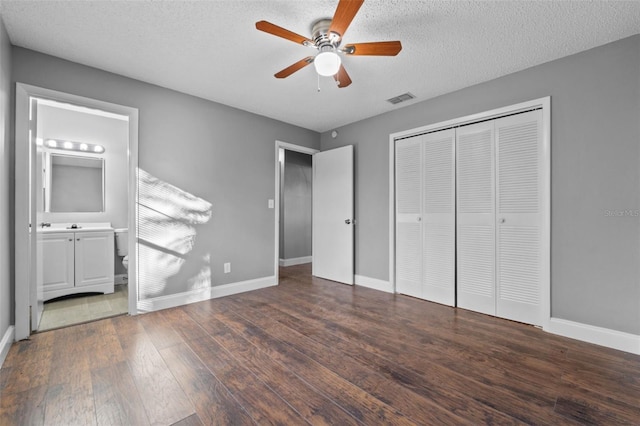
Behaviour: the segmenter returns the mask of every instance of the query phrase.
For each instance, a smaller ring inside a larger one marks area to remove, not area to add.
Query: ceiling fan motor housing
[[[313,24],[311,29],[312,37],[314,44],[320,51],[327,50],[322,48],[329,46],[332,50],[337,48],[340,44],[341,40],[341,35],[333,32],[329,32],[332,20],[330,19],[320,19]]]

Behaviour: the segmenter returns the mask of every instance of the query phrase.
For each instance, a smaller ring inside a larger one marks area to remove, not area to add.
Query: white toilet
[[[128,269],[128,228],[121,228],[119,229],[115,229],[115,234],[117,254],[119,256],[123,256],[122,263],[125,269]]]

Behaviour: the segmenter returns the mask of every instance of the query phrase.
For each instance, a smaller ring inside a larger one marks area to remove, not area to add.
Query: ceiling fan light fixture
[[[341,65],[341,60],[340,56],[336,53],[332,51],[322,51],[316,55],[314,61],[314,65],[317,73],[322,76],[332,76],[338,73]]]

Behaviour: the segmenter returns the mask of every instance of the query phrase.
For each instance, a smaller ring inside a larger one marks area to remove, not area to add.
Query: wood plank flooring
[[[0,374],[0,425],[251,425],[256,424],[313,425],[546,424],[640,424],[640,356],[625,353],[555,336],[529,326],[414,299],[311,278],[309,265],[281,268],[279,286],[133,317],[123,316],[41,333],[13,345]]]

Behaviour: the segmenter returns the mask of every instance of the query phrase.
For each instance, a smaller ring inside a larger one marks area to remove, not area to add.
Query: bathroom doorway
[[[128,139],[128,116],[110,113],[102,110],[85,108],[77,105],[33,97],[36,110],[36,165],[35,182],[38,212],[42,219],[34,228],[43,235],[37,239],[38,267],[37,286],[43,289],[44,306],[36,330],[43,331],[128,313],[127,271],[122,261],[126,253],[122,251],[120,234],[128,230],[127,163]],[[78,265],[80,250],[90,250],[89,241],[78,236],[91,237],[94,242],[93,250],[98,250],[97,244],[105,243],[106,256],[94,251],[102,260],[86,258],[85,265],[94,271],[82,271],[86,277],[79,277],[80,271]],[[105,225],[104,241],[98,238],[97,224]],[[61,255],[67,246],[75,252],[73,256]],[[68,272],[62,265],[75,269]]]
[[[312,172],[313,155],[317,150],[283,142],[276,141],[276,205],[275,219],[276,225],[275,246],[275,274],[278,279],[285,267],[293,274],[304,274],[311,275],[312,251],[312,217],[311,213],[312,201]]]
[[[130,108],[18,83],[16,91],[16,282],[29,284],[16,287],[16,340],[26,338],[32,331],[42,331],[111,316],[136,312],[135,236],[135,174],[137,167],[137,109]]]

